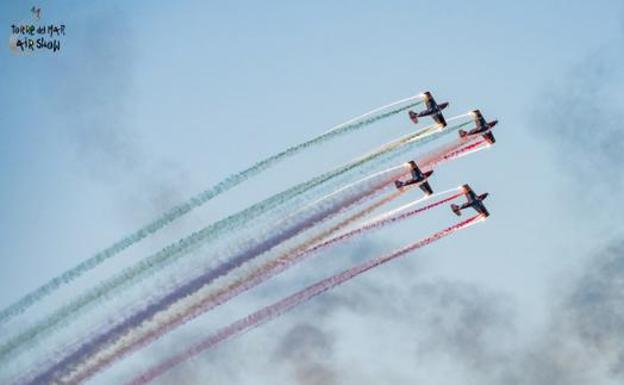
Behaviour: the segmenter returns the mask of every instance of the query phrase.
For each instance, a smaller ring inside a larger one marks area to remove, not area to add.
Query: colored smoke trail
[[[0,324],[22,313],[34,304],[51,294],[63,285],[67,284],[136,243],[163,228],[172,222],[219,195],[257,175],[284,159],[293,156],[305,149],[321,144],[341,135],[352,132],[378,121],[397,114],[421,103],[420,96],[413,97],[404,99],[373,110],[339,125],[328,131],[312,139],[289,148],[258,162],[249,168],[226,178],[211,188],[202,192],[183,203],[171,209],[152,222],[84,261],[73,268],[54,278],[0,312]],[[393,108],[388,111],[381,113],[380,112],[389,108]],[[411,102],[405,105],[400,105],[407,102]]]
[[[479,214],[464,221],[460,222],[417,242],[406,246],[387,255],[372,259],[322,280],[271,305],[265,307],[225,327],[181,353],[163,361],[128,382],[127,385],[144,385],[161,376],[168,371],[190,358],[218,345],[229,338],[250,330],[283,314],[301,304],[365,272],[418,249],[428,245],[442,238],[476,223],[482,218]]]
[[[438,196],[442,196],[455,191],[459,191],[459,186],[454,188],[450,189],[430,195],[406,204],[397,208],[382,214],[366,222],[366,223],[361,226],[364,227],[370,224],[383,221],[395,215],[419,204],[426,199],[430,199]],[[462,195],[463,194],[455,194],[449,198],[446,198],[441,201],[441,203],[445,203]],[[439,203],[437,202],[432,204],[430,208],[437,206]]]
[[[407,145],[407,149],[411,149],[410,144],[422,144],[427,143],[458,129],[466,126],[472,123],[472,121],[466,121],[466,122],[454,125],[448,125],[442,129],[436,125],[430,125],[414,133],[406,135],[394,141],[381,146],[370,154],[364,157],[365,160],[369,156],[374,156],[378,153],[382,153],[382,155],[399,147]],[[448,124],[449,123],[459,120],[469,115],[467,114],[463,114],[446,119]]]
[[[491,147],[491,145],[485,140],[478,140],[473,143],[469,144],[454,151],[448,153],[439,161],[444,161],[458,159],[462,157],[466,156]]]
[[[325,140],[330,139],[326,136],[330,135],[334,136],[339,135],[345,131],[350,131],[373,123],[409,109],[423,103],[421,94],[419,94],[393,102],[369,111],[365,113],[340,124],[322,134],[318,137],[307,142],[306,143],[316,140]],[[379,115],[374,115],[390,108],[394,109]],[[409,102],[409,104],[396,108],[395,107]]]
[[[82,362],[87,361],[101,350],[133,330],[140,327],[181,300],[189,298],[215,280],[275,247],[285,241],[338,213],[378,193],[393,183],[397,176],[405,172],[405,166],[400,166],[376,174],[372,177],[365,178],[363,186],[352,185],[351,189],[355,191],[344,199],[335,199],[335,194],[330,194],[325,202],[317,202],[309,208],[312,213],[301,218],[293,215],[281,223],[277,224],[265,239],[260,240],[250,248],[243,250],[215,268],[209,270],[197,277],[181,285],[144,308],[128,317],[114,327],[82,345],[80,348],[32,380],[31,384],[47,384],[53,381],[61,372],[74,371]]]
[[[123,338],[126,340],[116,345],[123,345],[117,349],[113,348],[107,349],[106,357],[99,359],[93,370],[98,371],[112,362],[133,351],[158,338],[163,334],[169,331],[183,323],[220,304],[231,297],[226,295],[227,298],[218,301],[207,299],[199,299],[199,304],[192,305],[191,310],[173,310],[173,315],[163,320],[159,320],[153,331],[149,332],[144,332],[145,336],[137,338],[135,337]],[[372,220],[371,222],[378,222],[376,226],[384,225],[393,221],[400,220],[456,198],[462,194],[457,194],[425,208],[410,212],[405,216],[400,216],[396,218],[388,218],[398,212],[407,210],[423,200],[446,194],[457,189],[450,189],[416,201],[403,206]],[[336,228],[332,228],[327,235],[325,233],[306,242],[301,246],[305,249],[318,242],[318,240],[347,225],[348,219]],[[362,180],[344,187],[333,193],[329,194],[326,198],[332,197],[342,191],[352,188],[363,181]],[[445,151],[453,152],[458,147],[464,144],[465,140],[457,140],[460,142],[445,147]],[[366,231],[374,228],[367,223],[364,227],[350,235],[354,235],[362,231]],[[244,291],[262,282],[263,280],[255,281],[241,290]],[[426,162],[418,162],[426,165],[437,160],[430,156]],[[101,344],[106,344],[115,343],[110,338],[100,341]],[[379,176],[390,170],[386,170],[368,177],[364,180]],[[437,151],[434,156],[441,158],[446,156]],[[285,258],[278,258],[278,264],[285,264]],[[366,208],[360,214],[372,211],[372,209]],[[318,200],[309,205],[318,204]],[[275,274],[284,270],[280,269],[273,274]],[[295,250],[289,255],[297,254]],[[266,265],[271,265],[272,261],[269,261]],[[381,202],[382,203],[386,201],[385,197]],[[131,334],[139,334],[136,331]],[[87,355],[83,351],[82,356]],[[201,293],[196,296],[201,297]],[[210,306],[210,302],[215,303]],[[341,236],[338,241],[343,239]],[[238,292],[232,295],[238,295]],[[410,172],[407,171],[402,174]]]
[[[117,347],[107,348],[106,352],[81,371],[78,379],[72,380],[78,382],[92,376],[106,367],[154,341],[175,328],[206,312],[248,289],[260,283],[255,281],[253,285],[240,289],[243,282],[256,276],[252,275],[250,277],[237,280],[237,284],[232,284],[216,293],[195,301],[185,309],[176,312],[164,320],[156,319],[156,325],[151,325],[153,329],[140,332],[134,332],[134,338],[128,338]],[[316,243],[328,237],[378,208],[399,197],[403,193],[398,191],[380,199],[345,219],[336,225],[307,241],[287,254],[293,254],[301,252]],[[275,265],[275,260],[266,262],[263,266],[265,270]],[[279,265],[287,256],[281,256]],[[263,281],[270,277],[264,277]]]
[[[398,213],[394,215],[382,215],[376,220],[367,223],[346,233],[326,241],[305,251],[305,253],[315,252],[319,250],[339,242],[345,241],[350,239],[365,232],[382,227],[386,225],[404,220],[408,218],[424,212],[460,197],[464,193],[457,193],[445,198],[437,201],[428,205],[415,209]],[[405,210],[408,206],[412,206],[425,200],[430,198],[432,196],[426,196],[400,208],[401,210]]]
[[[397,197],[402,192],[396,192],[378,201],[320,235],[315,237],[280,257],[266,262],[243,277],[214,292],[196,300],[184,309],[180,309],[164,319],[158,320],[151,330],[144,331],[133,338],[129,338],[121,343],[119,347],[109,349],[99,358],[82,370],[78,369],[78,377],[72,381],[80,382],[100,371],[112,363],[156,340],[168,332],[188,321],[220,305],[282,272],[289,267],[310,257],[314,254],[338,243],[346,241],[356,236],[392,223],[398,222],[422,213],[459,197],[463,193],[458,193],[420,208],[398,214],[392,217],[386,217],[372,223],[357,228],[342,235],[330,239],[310,248],[327,234],[335,232],[367,213]],[[420,202],[431,198],[431,196],[425,196],[415,201]]]
[[[214,240],[230,231],[237,229],[259,216],[318,186],[367,164],[377,165],[390,160],[415,147],[429,142],[471,123],[467,122],[433,131],[431,126],[387,144],[359,159],[337,169],[326,173],[272,196],[241,211],[203,228],[165,247],[158,252],[142,260],[111,278],[99,283],[96,287],[65,305],[49,316],[0,346],[0,366],[6,363],[7,357],[17,349],[27,349],[37,339],[51,333],[58,328],[64,327],[89,307],[155,273],[166,266],[177,261],[196,245]],[[465,116],[465,114],[447,120],[453,121]]]

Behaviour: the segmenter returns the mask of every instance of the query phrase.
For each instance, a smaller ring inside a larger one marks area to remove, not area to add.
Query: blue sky
[[[421,277],[470,283],[512,297],[529,323],[548,318],[549,299],[559,279],[579,270],[590,252],[621,236],[621,220],[607,207],[617,207],[616,183],[603,180],[618,175],[619,164],[593,154],[603,151],[604,142],[584,143],[578,129],[610,134],[614,123],[586,118],[582,87],[590,87],[593,96],[606,98],[598,110],[613,108],[620,115],[622,80],[624,9],[615,1],[543,1],[355,2],[273,3],[180,1],[155,5],[151,2],[42,1],[43,20],[68,25],[60,54],[13,55],[8,48],[0,50],[2,82],[0,89],[0,306],[6,305],[155,217],[162,210],[268,155],[313,136],[346,119],[393,100],[429,90],[441,101],[449,100],[451,116],[479,107],[487,117],[498,118],[496,147],[440,169],[433,181],[441,190],[467,182],[490,193],[491,220],[424,251]],[[412,129],[403,116],[297,157],[203,208],[133,253],[133,259],[175,236],[347,160]],[[8,38],[10,25],[30,17],[22,2],[6,1],[0,5],[0,19]],[[413,238],[408,224],[376,240],[393,246]],[[59,293],[59,302],[73,294],[68,290]],[[580,185],[579,178],[596,184]]]

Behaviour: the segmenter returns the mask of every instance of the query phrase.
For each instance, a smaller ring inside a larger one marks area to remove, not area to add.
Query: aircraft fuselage
[[[468,131],[467,135],[476,135],[485,133],[491,130],[498,122],[498,120],[494,120],[487,123],[486,124]]]
[[[429,108],[418,113],[418,117],[423,117],[428,116],[439,113],[447,107],[448,107],[449,103],[450,102],[445,102],[443,103],[437,104],[431,108]]]

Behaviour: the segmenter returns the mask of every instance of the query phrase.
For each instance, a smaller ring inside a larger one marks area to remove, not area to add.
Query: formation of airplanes
[[[419,118],[430,116],[440,128],[446,127],[447,124],[442,112],[449,104],[449,102],[437,103],[430,91],[423,92],[423,98],[426,106],[425,110],[418,112],[410,110],[408,114],[411,121],[415,124],[419,123]],[[497,142],[491,130],[498,122],[498,120],[487,121],[483,116],[479,109],[470,111],[475,127],[467,131],[463,130],[458,131],[460,137],[465,138],[475,136],[481,136],[490,144]],[[455,204],[451,204],[451,209],[458,217],[464,209],[471,208],[484,217],[488,217],[490,215],[483,202],[490,193],[476,194],[468,184],[464,184],[461,188],[467,202],[460,205]],[[402,189],[409,186],[416,185],[427,195],[433,195],[433,190],[428,180],[433,173],[433,169],[423,172],[414,161],[408,161],[411,171],[411,178],[407,180],[398,180],[394,182],[397,189]]]

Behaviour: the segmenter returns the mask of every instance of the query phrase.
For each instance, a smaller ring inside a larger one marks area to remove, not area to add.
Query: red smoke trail
[[[181,312],[174,314],[167,319],[155,325],[155,329],[146,331],[135,340],[126,342],[126,344],[114,350],[106,356],[99,358],[95,364],[85,369],[75,378],[71,380],[70,384],[79,383],[105,367],[154,341],[175,328],[230,299],[237,294],[232,295],[227,298],[222,298],[231,287],[236,288],[237,284],[233,283],[226,288],[222,289]],[[352,223],[360,219],[371,212],[401,195],[405,191],[396,191],[387,196],[378,200],[359,211],[327,230],[302,244],[290,253],[303,249],[304,250],[328,237]],[[260,268],[274,264],[275,261],[269,261]],[[243,282],[237,281],[239,285]],[[216,303],[217,299],[221,301]]]
[[[38,376],[32,383],[39,383],[41,379],[46,378],[63,366],[69,367],[74,365],[74,370],[78,369],[72,376],[71,383],[79,382],[89,377],[135,350],[153,341],[169,331],[208,310],[213,308],[244,291],[262,282],[269,278],[256,277],[252,276],[249,285],[242,285],[240,291],[234,290],[231,294],[220,292],[216,299],[212,296],[197,303],[177,314],[173,314],[165,320],[157,323],[153,329],[146,331],[136,339],[123,342],[121,346],[109,352],[105,352],[103,356],[89,363],[90,355],[98,355],[96,351],[100,349],[106,344],[114,345],[116,339],[121,337],[124,332],[121,328],[126,328],[124,324],[96,338],[93,343],[86,344],[78,350],[53,366],[53,370],[49,370]],[[425,207],[362,227],[331,241],[336,242],[344,240],[358,234],[389,223],[401,220],[456,198],[458,194]],[[422,167],[452,159],[449,155],[458,152],[457,148],[465,144],[468,140],[461,138],[426,156],[421,163]],[[380,192],[384,187],[390,184],[397,178],[396,173],[393,177],[383,180],[373,190],[372,194]],[[283,259],[278,259],[277,262],[285,265],[276,269],[275,275],[287,268]],[[89,349],[89,354],[82,354],[82,350]],[[83,370],[77,368],[81,364],[86,366]],[[408,174],[407,169],[402,175]],[[351,204],[361,199],[355,199]],[[134,320],[134,316],[128,323]]]
[[[474,143],[470,143],[475,139],[470,137],[465,137],[461,138],[458,138],[443,146],[437,149],[432,150],[427,154],[416,161],[417,165],[424,171],[432,169],[432,168],[448,161],[457,159],[482,149],[479,146],[487,141],[481,140]],[[403,177],[410,174],[410,170],[406,170],[401,177]],[[489,147],[489,144],[483,147],[484,148]]]
[[[372,259],[335,275],[331,276],[277,302],[247,316],[219,330],[214,334],[194,345],[187,350],[160,363],[131,380],[127,385],[141,385],[146,384],[190,358],[217,345],[221,342],[233,336],[254,328],[290,310],[298,305],[343,283],[367,271],[422,247],[475,223],[482,217],[477,215],[460,222],[421,240],[397,250],[390,254]]]
[[[463,194],[459,193],[418,209],[411,210],[407,212],[373,222],[336,237],[332,238],[309,249],[296,248],[294,252],[288,253],[274,260],[270,260],[247,276],[230,284],[226,287],[202,299],[188,308],[156,326],[153,330],[148,331],[133,342],[121,348],[98,365],[98,371],[103,363],[107,364],[143,347],[184,323],[224,303],[282,272],[294,264],[303,261],[314,253],[338,243],[345,241],[368,231],[411,217],[450,201]],[[384,198],[381,202],[389,198]]]
[[[474,142],[454,150],[448,152],[443,156],[434,162],[432,164],[437,164],[446,161],[454,160],[492,146],[484,139],[481,140],[477,140]]]
[[[132,340],[128,342],[124,341],[130,333],[143,327],[182,300],[189,298],[216,280],[291,238],[350,207],[363,202],[380,193],[390,185],[403,173],[400,169],[408,169],[407,164],[382,171],[340,189],[341,194],[333,193],[304,207],[273,226],[271,230],[257,239],[252,245],[244,248],[214,268],[210,269],[195,277],[187,280],[174,288],[156,296],[154,300],[145,301],[143,308],[123,318],[116,324],[79,344],[77,348],[54,363],[48,368],[38,373],[33,372],[30,379],[23,382],[32,385],[45,385],[65,376],[64,384],[79,383],[122,357],[134,344],[135,335],[131,335]],[[108,347],[114,345],[118,341],[122,342],[113,351],[101,353]],[[167,318],[175,317],[173,310]]]
[[[466,143],[470,139],[464,138],[456,138],[456,139],[445,145],[437,149],[431,151],[423,157],[421,157],[417,163],[421,169],[426,168],[430,169],[435,165],[439,164],[447,160],[447,154],[451,153],[455,151]]]

